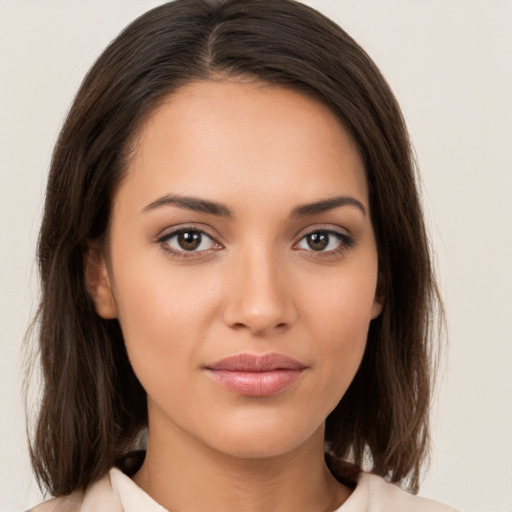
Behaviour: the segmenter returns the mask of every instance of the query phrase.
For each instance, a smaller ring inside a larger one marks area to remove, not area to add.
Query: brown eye
[[[163,236],[158,240],[160,244],[162,244],[165,250],[176,255],[190,255],[214,249],[218,249],[222,247],[212,239],[209,235],[198,229],[184,229],[182,230],[177,230]]]
[[[296,248],[304,251],[329,254],[339,254],[353,245],[353,239],[347,234],[332,230],[317,230],[304,235],[296,245]]]
[[[187,232],[183,232],[177,235],[177,243],[179,244],[180,248],[186,251],[191,251],[195,250],[200,246],[202,239],[202,233],[195,231],[189,231]]]
[[[326,232],[316,232],[310,234],[306,236],[306,241],[309,248],[315,251],[323,251],[329,245],[330,237],[333,236]]]

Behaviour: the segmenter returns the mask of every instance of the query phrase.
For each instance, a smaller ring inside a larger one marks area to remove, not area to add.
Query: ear
[[[383,309],[384,305],[384,281],[380,272],[377,279],[377,283],[375,295],[371,310],[371,318],[372,320],[378,317],[381,313]]]
[[[376,318],[381,314],[383,307],[383,301],[376,295],[373,302],[371,310],[371,318],[372,320]]]
[[[85,254],[84,263],[85,282],[86,288],[94,303],[97,314],[104,319],[113,319],[118,317],[118,310],[116,302],[113,295],[106,261],[103,249],[100,243],[93,242],[89,244]]]

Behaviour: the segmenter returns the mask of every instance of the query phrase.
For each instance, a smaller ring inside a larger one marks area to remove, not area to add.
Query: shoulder
[[[84,492],[75,492],[67,496],[63,496],[52,499],[33,508],[28,512],[141,512],[168,512],[132,481],[130,478],[117,468],[112,468],[105,476],[93,484]]]
[[[29,510],[28,512],[74,512],[79,511],[83,500],[83,492],[75,492],[67,496],[63,496],[46,501]]]
[[[350,498],[339,508],[338,512],[387,512],[392,509],[395,512],[458,512],[453,508],[436,501],[410,494],[394,484],[388,482],[384,479],[378,476],[366,473],[362,473],[359,478],[356,488]]]
[[[85,492],[77,491],[65,496],[60,496],[44,502],[29,510],[29,512],[97,512],[105,510],[111,512],[123,512],[119,499],[113,491],[110,480],[110,472],[90,486]]]

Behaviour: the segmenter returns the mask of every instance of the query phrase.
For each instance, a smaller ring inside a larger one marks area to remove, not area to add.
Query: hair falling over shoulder
[[[385,305],[382,314],[371,323],[364,360],[348,391],[326,421],[326,439],[334,455],[417,490],[429,443],[429,410],[434,361],[435,320],[443,314],[435,282],[418,189],[418,178],[405,124],[395,98],[375,64],[351,37],[333,22],[311,8],[291,0],[177,0],[151,10],[130,24],[110,45],[92,67],[81,85],[56,143],[49,176],[38,251],[42,296],[36,323],[42,378],[42,401],[31,439],[32,464],[40,484],[53,495],[64,495],[86,487],[106,473],[131,448],[138,434],[147,424],[146,396],[131,367],[118,320],[103,320],[96,313],[84,283],[84,261],[87,244],[106,235],[113,194],[122,177],[137,130],[160,101],[185,83],[219,78],[253,80],[284,86],[312,95],[330,108],[353,136],[364,162],[369,186],[371,214],[379,256],[379,290]]]

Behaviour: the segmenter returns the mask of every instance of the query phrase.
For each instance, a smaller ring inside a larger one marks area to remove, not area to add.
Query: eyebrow
[[[176,207],[228,218],[233,216],[231,210],[226,206],[222,204],[194,197],[168,194],[161,197],[152,202],[141,211],[145,213],[164,206],[174,206]],[[338,196],[298,206],[293,209],[290,215],[291,218],[298,218],[323,213],[342,206],[351,206],[357,208],[366,216],[367,214],[366,209],[360,201],[350,196]]]
[[[143,209],[143,213],[150,211],[163,206],[174,206],[199,212],[225,217],[231,217],[232,214],[228,207],[219,203],[193,197],[174,195],[166,195],[157,199],[148,205]]]
[[[367,214],[366,209],[360,201],[350,196],[338,196],[298,206],[292,212],[290,217],[295,218],[323,213],[342,206],[351,206],[358,209],[366,216]]]

